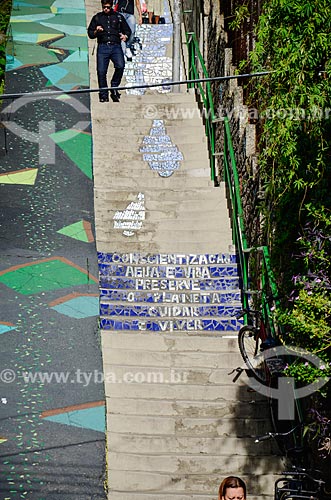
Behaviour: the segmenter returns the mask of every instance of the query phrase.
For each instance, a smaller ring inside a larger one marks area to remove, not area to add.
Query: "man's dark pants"
[[[110,60],[113,63],[115,70],[111,80],[111,87],[119,87],[124,72],[125,62],[123,52],[120,44],[105,44],[98,44],[97,55],[97,70],[98,82],[99,88],[103,88],[108,87],[107,82],[107,73]],[[108,91],[102,91],[98,94],[100,99],[108,98]]]

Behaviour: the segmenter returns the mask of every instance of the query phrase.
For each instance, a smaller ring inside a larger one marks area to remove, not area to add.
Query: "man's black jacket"
[[[110,10],[109,14],[101,12],[93,16],[89,25],[88,30],[88,36],[92,39],[97,38],[99,43],[104,43],[109,42],[113,44],[121,44],[120,33],[125,35],[129,38],[131,34],[131,31],[124,17],[120,14]],[[103,31],[98,33],[95,31],[97,26],[103,26]]]

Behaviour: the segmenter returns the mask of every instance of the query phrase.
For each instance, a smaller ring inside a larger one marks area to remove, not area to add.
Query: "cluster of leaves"
[[[255,49],[251,54],[251,63],[253,71],[269,70],[273,71],[265,79],[256,81],[252,99],[257,103],[260,115],[264,116],[260,155],[259,161],[266,198],[264,214],[269,235],[277,224],[275,212],[291,204],[298,207],[306,201],[307,195],[325,179],[330,162],[330,145],[328,141],[330,133],[331,58],[331,3],[327,0],[310,0],[304,3],[299,0],[267,0],[264,5],[264,11],[260,18]],[[298,220],[298,209],[295,215]]]
[[[258,108],[262,117],[259,147],[259,172],[261,185],[265,196],[260,208],[264,223],[264,243],[268,243],[271,253],[273,266],[283,298],[283,308],[279,318],[288,333],[288,342],[305,348],[317,354],[322,361],[322,370],[300,361],[290,367],[288,371],[302,383],[309,383],[316,378],[331,374],[331,220],[331,103],[331,0],[265,0],[257,28],[255,49],[250,55],[250,68],[253,72],[270,70],[270,74],[262,79],[256,79],[251,86],[251,104]]]
[[[0,93],[3,93],[6,61],[7,30],[9,21],[12,7],[12,0],[2,0],[0,4]]]
[[[287,375],[292,376],[300,383],[304,385],[310,384],[318,380],[326,380],[331,378],[331,240],[331,210],[324,207],[308,205],[307,209],[309,221],[303,229],[302,234],[298,239],[297,244],[299,252],[295,257],[299,261],[302,274],[293,276],[293,282],[294,288],[289,298],[289,305],[280,312],[278,319],[287,332],[287,341],[292,344],[299,345],[318,356],[320,362],[317,366],[299,358],[287,368]],[[331,454],[331,417],[328,405],[330,394],[330,385],[326,384],[320,390],[320,398],[312,398],[306,429],[308,437],[313,440],[317,438],[319,445],[317,449],[322,457],[326,459],[327,453]]]
[[[235,11],[234,16],[232,20],[229,25],[230,29],[234,30],[239,29],[244,21],[244,20],[249,19],[250,15],[248,6],[248,2],[244,3],[238,7]]]
[[[312,439],[317,441],[317,449],[320,453],[323,458],[328,458],[331,454],[331,440],[330,435],[331,421],[328,417],[323,415],[320,410],[320,401],[315,401],[315,408],[311,408],[308,412],[308,419],[307,424],[304,430],[304,436],[308,433],[312,434]]]

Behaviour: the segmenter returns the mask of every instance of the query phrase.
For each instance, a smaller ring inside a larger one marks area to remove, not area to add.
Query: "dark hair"
[[[227,489],[230,488],[242,488],[244,492],[244,496],[246,500],[246,485],[244,481],[240,478],[235,476],[229,476],[224,479],[221,484],[219,488],[219,500],[222,500],[222,497],[224,497]]]
[[[102,6],[106,4],[108,4],[112,6],[113,6],[113,0],[101,0],[101,2]]]

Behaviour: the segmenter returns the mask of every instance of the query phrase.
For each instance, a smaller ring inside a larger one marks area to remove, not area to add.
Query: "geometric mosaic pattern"
[[[88,272],[63,257],[53,257],[21,265],[15,266],[0,272],[0,282],[20,293],[26,295],[80,285],[87,284],[89,280],[97,282],[96,278],[88,274]]]
[[[57,231],[59,233],[67,236],[74,239],[85,242],[89,242],[89,243],[94,241],[94,236],[93,238],[91,223],[87,221],[82,220],[69,225]]]
[[[51,308],[59,313],[76,319],[80,319],[94,316],[98,316],[99,312],[99,296],[95,294],[96,295],[81,295],[75,292],[68,295],[60,298],[48,304]]]
[[[71,138],[68,129],[63,131],[59,131],[50,135],[50,136],[54,141],[63,151],[88,178],[92,180],[92,157],[91,153],[92,143],[92,139],[91,134],[83,131],[75,130],[72,131]]]
[[[40,417],[41,418],[51,422],[88,429],[104,433],[105,431],[105,406],[103,401],[98,402],[86,403],[70,407],[56,409],[43,412]]]
[[[27,168],[22,170],[12,171],[9,173],[4,173],[0,174],[0,184],[11,184],[16,185],[14,184],[29,185],[34,185],[35,183],[38,171],[38,168]]]
[[[6,323],[1,321],[0,324],[0,334],[7,333],[9,331],[14,330],[16,329],[15,325],[14,325],[10,323]]]

